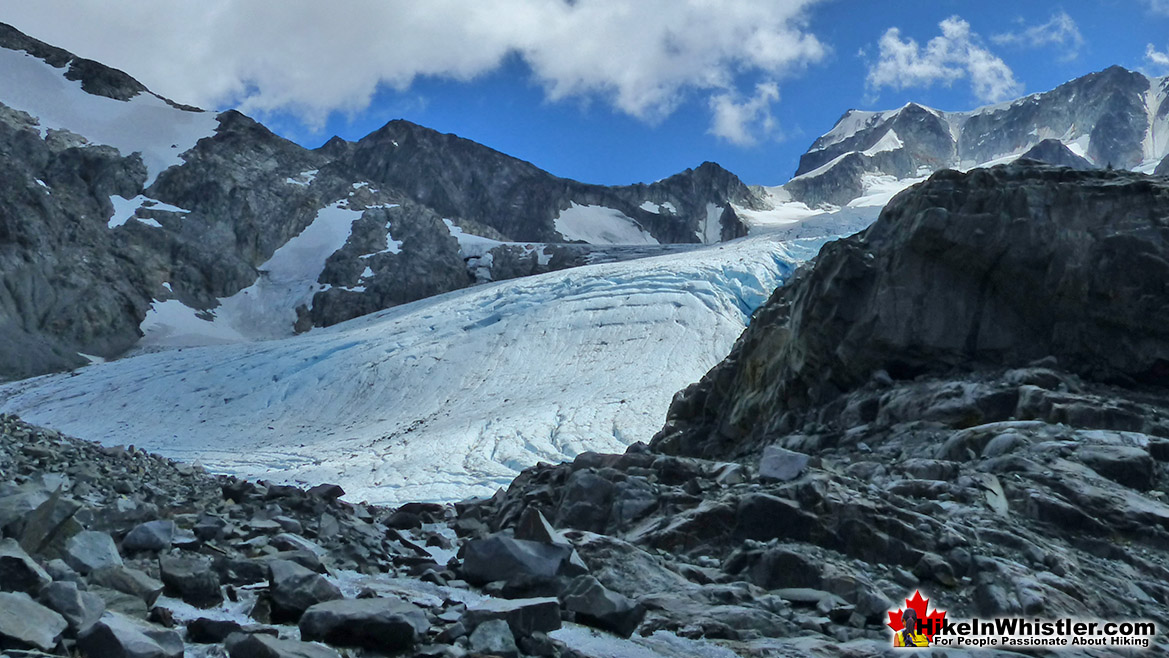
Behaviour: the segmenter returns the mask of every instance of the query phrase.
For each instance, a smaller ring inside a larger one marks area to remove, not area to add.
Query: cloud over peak
[[[252,113],[293,112],[311,126],[320,126],[332,112],[356,112],[367,108],[380,85],[405,91],[419,78],[429,76],[465,81],[498,69],[510,56],[522,59],[549,100],[602,99],[618,111],[652,123],[663,119],[689,98],[707,98],[716,124],[729,116],[719,111],[744,93],[735,82],[748,78],[778,80],[822,59],[828,48],[805,28],[805,10],[820,0],[411,0],[340,0],[326,4],[312,0],[203,0],[194,4],[129,0],[117,4],[77,3],[72,0],[40,0],[7,8],[4,19],[35,35],[127,71],[158,93],[186,103],[209,107],[235,106]],[[750,116],[762,117],[777,96],[754,92],[761,105],[741,108]],[[734,130],[715,127],[711,131],[739,144]],[[741,125],[763,125],[746,119]]]
[[[982,41],[971,29],[969,23],[957,16],[953,16],[938,23],[942,35],[932,38],[923,49],[913,38],[902,39],[900,28],[889,28],[878,42],[878,60],[869,67],[866,83],[872,93],[884,88],[900,90],[916,87],[928,87],[938,84],[949,86],[958,80],[969,79],[975,97],[984,102],[996,102],[1019,95],[1023,86],[1015,80],[1014,73],[1006,63],[982,45]]]
[[[1061,10],[1053,14],[1047,22],[1022,28],[1016,31],[993,35],[990,40],[997,44],[1029,49],[1050,46],[1056,46],[1065,51],[1061,58],[1066,61],[1074,60],[1085,42],[1076,22],[1066,12]]]

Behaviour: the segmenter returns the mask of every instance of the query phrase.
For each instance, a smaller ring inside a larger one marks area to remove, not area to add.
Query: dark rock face
[[[1166,155],[1161,161],[1155,169],[1154,172],[1155,175],[1164,176],[1169,176],[1169,155]]]
[[[1021,156],[1019,160],[1031,160],[1051,165],[1068,167],[1079,170],[1087,170],[1096,168],[1086,159],[1077,155],[1061,142],[1053,139],[1048,139],[1042,141]]]
[[[894,199],[870,230],[826,246],[815,265],[778,291],[759,312],[726,361],[675,400],[668,425],[655,444],[670,451],[722,454],[707,434],[731,440],[793,426],[795,418],[784,413],[822,402],[861,385],[881,370],[901,379],[957,367],[1022,365],[1052,355],[1063,368],[1103,381],[1169,383],[1169,348],[1164,283],[1169,277],[1169,241],[1165,229],[1165,208],[1169,206],[1169,187],[1146,176],[1117,172],[1082,172],[1020,164],[962,174],[946,171]]]
[[[842,205],[863,194],[862,176],[866,173],[912,179],[947,167],[964,169],[1014,155],[1078,169],[1110,167],[1127,170],[1150,156],[1143,149],[1151,125],[1162,120],[1169,106],[1162,103],[1155,117],[1145,102],[1151,79],[1116,66],[1071,81],[1050,91],[1025,97],[1011,103],[959,113],[937,111],[911,103],[898,110],[883,112],[847,112],[830,132],[816,140],[801,159],[793,180],[784,186],[795,198],[811,205]],[[1086,160],[1069,151],[1059,140],[1087,140]],[[827,171],[809,174],[833,162]]]

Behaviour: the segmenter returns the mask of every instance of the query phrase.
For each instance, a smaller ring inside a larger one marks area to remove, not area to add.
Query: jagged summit
[[[864,193],[876,178],[889,177],[913,182],[941,168],[969,169],[1017,158],[1047,140],[1059,141],[1074,157],[1085,160],[1089,166],[1132,169],[1150,173],[1169,152],[1169,77],[1153,78],[1114,65],[1105,70],[1078,78],[1049,91],[965,112],[946,112],[911,103],[896,110],[875,112],[852,110],[845,113],[831,131],[817,139],[802,157],[792,182],[786,186],[796,199],[812,205],[844,205]],[[1063,163],[1083,164],[1065,155],[1057,157]]]

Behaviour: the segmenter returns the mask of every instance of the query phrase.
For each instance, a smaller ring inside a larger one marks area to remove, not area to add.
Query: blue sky
[[[1071,2],[800,0],[340,0],[336,2],[220,0],[162,5],[146,0],[115,2],[43,0],[0,7],[0,19],[44,40],[125,70],[162,95],[208,108],[239,107],[288,138],[314,148],[335,134],[354,141],[395,117],[451,132],[529,161],[557,175],[603,184],[647,183],[712,159],[752,184],[780,184],[792,175],[801,153],[848,108],[887,109],[912,101],[947,110],[962,110],[1039,91],[1114,64],[1156,75],[1169,74],[1169,0],[1099,0]]]

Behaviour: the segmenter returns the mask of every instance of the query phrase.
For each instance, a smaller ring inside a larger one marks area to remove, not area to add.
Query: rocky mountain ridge
[[[82,365],[89,357],[116,357],[137,344],[142,328],[158,320],[217,324],[225,335],[260,339],[330,325],[368,312],[482,282],[644,254],[623,245],[699,244],[740,237],[747,231],[733,207],[762,207],[758,195],[712,162],[653,184],[610,188],[566,180],[472,142],[397,120],[354,144],[337,139],[311,152],[284,139],[236,111],[213,115],[156,97],[130,76],[27,37],[10,26],[0,24],[0,132],[0,155],[7,172],[0,213],[0,330],[13,349],[0,352],[0,378],[18,378]],[[305,267],[291,272],[275,254],[282,247],[300,253]],[[225,319],[225,306],[250,306],[242,318]]]
[[[946,112],[911,103],[897,110],[877,112],[850,110],[842,116],[832,130],[816,140],[801,159],[792,181],[784,185],[794,198],[813,206],[822,204],[843,205],[863,194],[869,178],[887,176],[899,179],[916,179],[946,167],[963,170],[1008,161],[1033,149],[1046,140],[1056,140],[1092,167],[1130,169],[1152,173],[1169,155],[1169,77],[1153,78],[1115,66],[1070,81],[1052,90],[967,112]],[[1029,154],[1052,164],[1066,164],[1067,155]]]

